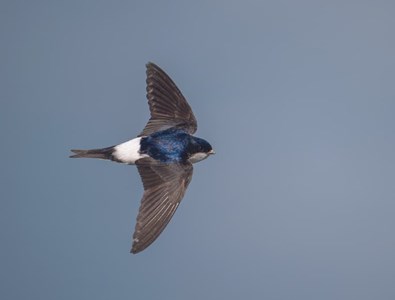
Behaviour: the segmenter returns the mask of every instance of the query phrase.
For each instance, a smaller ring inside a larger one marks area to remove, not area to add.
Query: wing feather
[[[136,164],[144,186],[144,191],[137,219],[135,230],[133,237],[132,253],[138,253],[146,248],[155,241],[167,225],[171,219],[178,207],[192,178],[193,170],[192,164],[188,163],[184,164],[166,164],[160,163],[151,158],[144,158],[137,161]]]
[[[139,136],[146,136],[158,131],[167,129],[173,127],[177,127],[182,129],[191,134],[195,133],[197,129],[197,122],[191,108],[182,94],[170,77],[159,67],[153,63],[149,63],[146,65],[147,69],[147,80],[147,97],[151,115],[150,119],[144,129]]]

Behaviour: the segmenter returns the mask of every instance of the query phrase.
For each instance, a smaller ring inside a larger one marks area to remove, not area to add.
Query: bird
[[[136,165],[141,178],[144,190],[135,224],[132,245],[130,252],[135,254],[144,250],[158,238],[170,221],[184,196],[193,174],[193,164],[203,160],[215,153],[209,142],[193,135],[197,129],[197,122],[192,110],[186,99],[173,81],[159,66],[149,61],[146,65],[146,92],[150,113],[150,118],[143,130],[137,137],[127,141],[110,147],[86,150],[71,149],[70,158],[94,158],[107,160],[130,165]]]

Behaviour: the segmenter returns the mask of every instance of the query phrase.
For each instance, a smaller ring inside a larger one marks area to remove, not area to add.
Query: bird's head
[[[193,136],[188,150],[189,158],[188,160],[192,163],[198,162],[206,158],[210,155],[215,154],[215,151],[213,150],[211,145],[205,140],[200,138],[194,137]]]

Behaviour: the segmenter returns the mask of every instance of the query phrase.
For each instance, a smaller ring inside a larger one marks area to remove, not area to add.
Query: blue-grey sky
[[[277,1],[3,1],[0,5],[0,132],[1,138],[0,199],[0,298],[5,299],[269,299],[338,299],[395,299],[395,83],[395,1]],[[145,95],[145,64],[151,60],[167,71],[183,92],[195,112],[199,127],[197,135],[210,141],[218,154],[196,165],[192,183],[172,222],[154,244],[138,255],[129,254],[133,229],[142,192],[142,185],[135,167],[96,160],[72,160],[68,158],[70,148],[91,148],[109,146],[133,138],[142,130],[149,116]]]

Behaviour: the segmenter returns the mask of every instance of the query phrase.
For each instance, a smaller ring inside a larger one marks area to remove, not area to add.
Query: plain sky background
[[[0,198],[0,299],[172,299],[304,299],[335,300],[395,299],[395,33],[395,1],[277,1],[2,1],[0,5],[0,133],[1,137]],[[173,220],[156,242],[138,256],[129,254],[132,234],[142,192],[142,185],[135,167],[96,160],[72,160],[68,158],[70,148],[91,148],[109,146],[133,138],[142,130],[149,116],[145,95],[145,64],[148,60],[157,63],[175,80],[194,110],[199,126],[197,135],[210,141],[218,154],[196,165],[192,183]]]

